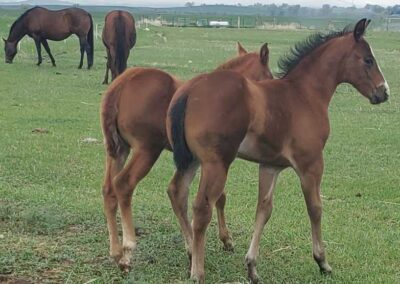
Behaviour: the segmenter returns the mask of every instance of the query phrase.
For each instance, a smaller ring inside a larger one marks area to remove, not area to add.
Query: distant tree
[[[32,7],[28,4],[23,3],[23,4],[20,5],[21,10],[27,10],[31,8]]]
[[[332,13],[332,9],[330,5],[328,4],[324,4],[323,6],[322,4],[322,8],[321,12],[323,16],[328,16]]]
[[[364,8],[372,12],[379,14],[381,14],[385,12],[385,8],[379,5],[375,5],[367,4]]]
[[[195,2],[186,2],[185,5],[185,7],[193,7],[195,4]]]

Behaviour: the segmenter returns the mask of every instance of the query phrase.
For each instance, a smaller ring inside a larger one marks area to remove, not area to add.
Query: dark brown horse
[[[37,51],[38,59],[37,65],[42,64],[41,45],[43,45],[51,60],[53,66],[55,66],[55,61],[52,55],[46,39],[57,41],[64,40],[72,34],[77,35],[79,39],[81,56],[78,68],[82,68],[84,53],[86,50],[88,65],[88,70],[93,64],[93,53],[94,49],[93,40],[93,24],[91,15],[87,12],[78,8],[68,8],[57,11],[53,11],[40,7],[33,7],[22,14],[12,25],[10,29],[9,35],[7,40],[3,38],[5,45],[5,62],[11,64],[17,52],[17,44],[26,34],[34,39]]]
[[[111,68],[112,80],[113,80],[127,68],[127,62],[130,51],[136,43],[136,35],[135,22],[133,16],[128,12],[119,10],[115,10],[108,13],[105,18],[105,23],[102,35],[102,39],[107,51],[107,58],[105,78],[104,79],[103,84],[108,84],[108,72]]]
[[[166,135],[165,122],[167,110],[173,94],[184,83],[169,74],[160,70],[151,68],[129,68],[114,80],[104,95],[101,111],[101,121],[106,147],[106,169],[103,187],[104,207],[110,238],[110,254],[124,271],[129,270],[133,251],[136,246],[136,240],[131,211],[131,197],[136,186],[148,173],[158,158],[163,149],[171,149]],[[272,78],[268,65],[268,48],[266,43],[261,48],[260,53],[248,53],[238,44],[239,56],[220,66],[219,69],[227,69],[236,71],[255,80]],[[227,250],[232,248],[231,239],[225,224],[223,211],[225,203],[225,197],[223,193],[216,205],[218,213],[219,236]],[[116,213],[118,203],[121,211],[123,235],[122,246],[119,241],[117,228]],[[125,167],[125,162],[132,148],[134,153]],[[186,183],[190,183],[192,177]]]
[[[327,34],[314,34],[302,43],[296,44],[289,55],[281,60],[279,65],[282,71],[281,79],[256,82],[249,80],[237,73],[226,71],[217,71],[199,78],[180,88],[174,96],[168,113],[167,126],[168,136],[173,147],[177,171],[169,187],[182,194],[171,199],[174,207],[182,207],[178,216],[179,221],[187,219],[187,188],[184,184],[186,179],[190,179],[196,166],[201,164],[201,178],[198,192],[193,205],[193,228],[181,226],[188,244],[192,243],[191,277],[203,283],[204,281],[205,231],[211,219],[212,209],[223,192],[229,167],[236,156],[259,164],[259,193],[254,232],[250,246],[246,256],[248,275],[252,283],[257,283],[256,261],[262,231],[272,212],[274,187],[279,173],[284,169],[290,167],[294,169],[300,180],[311,223],[313,255],[322,272],[327,273],[332,271],[326,259],[321,233],[322,203],[320,193],[320,187],[323,170],[323,150],[330,131],[328,113],[328,107],[337,86],[341,83],[349,83],[374,104],[385,102],[388,98],[389,89],[376,61],[369,45],[363,36],[370,21],[363,19],[356,24],[355,29]]]

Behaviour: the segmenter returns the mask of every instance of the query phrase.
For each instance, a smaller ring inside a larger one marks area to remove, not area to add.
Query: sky
[[[193,2],[197,5],[203,4],[235,4],[240,3],[243,5],[249,5],[253,4],[257,2],[264,4],[270,4],[274,3],[278,5],[285,3],[292,5],[296,4],[300,4],[302,6],[316,7],[320,7],[324,4],[327,4],[346,7],[354,5],[358,7],[363,7],[367,4],[377,4],[383,6],[393,6],[397,4],[400,4],[400,0],[302,0],[304,1],[296,0],[270,0],[266,1],[260,0],[201,0],[146,0],[119,0],[115,1],[105,0],[69,0],[71,1],[80,3],[85,4],[102,4],[113,3],[128,4],[132,6],[165,7],[178,6],[183,6],[187,2]]]
[[[299,4],[302,6],[315,7],[320,7],[324,4],[336,5],[337,6],[346,7],[354,5],[358,7],[363,7],[367,4],[375,4],[383,6],[393,6],[400,3],[400,0],[302,0],[304,1],[296,0],[270,0],[266,1],[260,0],[198,0],[114,0],[65,0],[67,1],[81,4],[102,5],[125,5],[130,6],[153,7],[170,7],[183,6],[187,2],[193,2],[197,5],[203,4],[235,4],[240,3],[243,5],[250,5],[258,2],[264,4],[270,4],[274,3],[278,5],[285,3],[292,5]],[[17,2],[22,1],[4,0],[0,0],[0,2]],[[51,1],[45,1],[50,3]]]

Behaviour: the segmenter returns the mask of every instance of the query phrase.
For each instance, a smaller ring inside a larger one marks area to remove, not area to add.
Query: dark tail
[[[120,89],[119,85],[120,81],[117,82],[118,84],[114,81],[112,85],[108,89],[104,95],[102,104],[101,115],[101,124],[105,141],[107,154],[114,158],[116,158],[126,151],[129,146],[126,142],[121,136],[118,130],[117,125],[118,107],[117,107],[120,95]]]
[[[93,33],[93,22],[92,17],[89,13],[90,23],[90,27],[89,32],[87,36],[88,43],[89,45],[89,49],[87,54],[88,58],[88,68],[91,68],[93,65],[94,44]]]
[[[188,147],[185,136],[185,127],[184,123],[185,117],[185,112],[187,103],[188,95],[183,95],[178,99],[176,103],[172,108],[170,113],[171,125],[172,142],[174,161],[176,166],[178,170],[185,170],[191,165],[194,160],[194,156],[193,155]]]
[[[127,65],[126,58],[126,54],[125,37],[125,25],[122,16],[120,16],[115,18],[116,40],[116,59],[115,57],[116,63],[116,67],[118,71],[118,74],[122,74],[122,72],[126,69]]]

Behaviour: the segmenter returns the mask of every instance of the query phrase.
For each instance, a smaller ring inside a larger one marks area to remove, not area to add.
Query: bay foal
[[[171,75],[158,69],[148,68],[130,68],[114,80],[104,95],[101,111],[101,121],[106,147],[106,167],[103,187],[104,207],[110,239],[110,253],[122,270],[126,271],[130,270],[132,254],[136,246],[136,240],[132,217],[131,206],[132,195],[136,186],[148,173],[158,158],[163,149],[171,149],[166,134],[165,123],[167,110],[173,94],[184,83]],[[238,42],[238,50],[239,56],[221,65],[218,69],[223,70],[232,70],[252,79],[257,80],[272,78],[268,65],[269,52],[267,44],[262,45],[259,53],[248,53]],[[232,245],[228,230],[225,224],[223,209],[225,204],[225,195],[222,194],[217,204],[219,227],[219,235],[227,249],[231,249]],[[117,228],[116,213],[118,203],[121,211],[123,238],[122,247],[119,241]],[[125,162],[132,148],[133,154],[126,166]]]
[[[259,282],[256,267],[256,260],[259,248],[259,243],[264,226],[271,216],[275,184],[280,172],[287,167],[292,167],[299,176],[311,223],[313,256],[322,272],[328,273],[332,270],[326,259],[321,234],[322,203],[320,193],[320,187],[323,170],[323,149],[329,135],[328,107],[337,86],[341,83],[349,83],[374,104],[382,103],[388,99],[389,89],[376,61],[369,45],[363,36],[370,21],[363,19],[356,24],[354,30],[325,34],[314,34],[301,43],[296,44],[289,55],[279,61],[282,72],[281,79],[257,82],[251,81],[236,73],[228,71],[218,71],[196,78],[178,90],[174,96],[168,113],[167,126],[168,136],[173,147],[177,171],[170,185],[170,189],[181,192],[181,198],[171,198],[174,207],[183,207],[178,212],[178,220],[187,219],[186,205],[187,189],[184,181],[191,178],[193,169],[199,162],[201,166],[201,177],[198,192],[193,205],[193,234],[190,226],[181,226],[188,243],[192,243],[192,256],[191,277],[201,283],[205,282],[204,264],[205,246],[205,234],[212,215],[212,209],[223,192],[229,167],[236,156],[259,164],[259,191],[254,232],[246,258],[249,278],[253,284]]]

